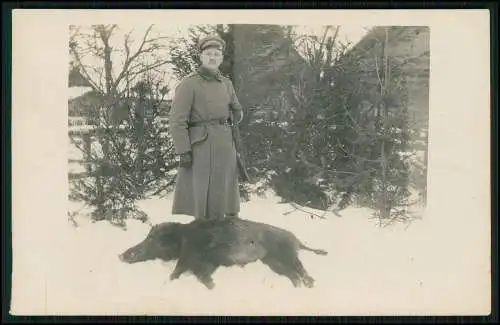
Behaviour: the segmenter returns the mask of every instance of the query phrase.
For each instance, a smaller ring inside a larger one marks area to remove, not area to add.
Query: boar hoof
[[[300,287],[301,287],[301,281],[297,279],[293,278],[295,279],[291,279],[293,286],[297,288]]]
[[[309,288],[313,288],[315,283],[315,281],[312,277],[308,276],[304,277],[303,281],[306,287]]]
[[[203,283],[209,290],[213,290],[215,286],[215,284],[213,280],[207,280],[209,279],[205,280],[204,279]]]

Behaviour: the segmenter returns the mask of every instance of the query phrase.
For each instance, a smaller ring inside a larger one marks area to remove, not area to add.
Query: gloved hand
[[[235,124],[239,124],[243,119],[244,115],[242,110],[235,110],[233,114],[233,121]]]
[[[189,168],[192,164],[192,154],[190,151],[180,155],[179,160],[179,166],[185,168]]]

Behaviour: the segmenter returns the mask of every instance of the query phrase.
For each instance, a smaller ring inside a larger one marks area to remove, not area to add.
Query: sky
[[[367,28],[371,28],[373,26],[363,26],[358,24],[348,25],[340,25],[339,37],[344,40],[348,39],[353,42],[359,41],[365,34]],[[191,24],[173,26],[170,24],[161,25],[159,24],[155,24],[154,29],[158,35],[176,37],[182,37],[187,35],[187,30]],[[120,24],[119,29],[116,34],[117,39],[123,39],[123,35],[129,31],[134,31],[133,34],[136,38],[140,38],[148,27],[145,25],[143,26]],[[298,26],[297,30],[306,33],[321,34],[324,25],[309,25]]]
[[[110,40],[111,45],[116,48],[123,48],[124,36],[129,32],[132,44],[131,49],[132,53],[137,50],[142,38],[148,27],[147,25],[138,26],[135,24],[120,24]],[[150,34],[153,37],[169,37],[170,39],[181,38],[187,36],[187,32],[190,25],[178,25],[172,26],[172,24],[155,24]],[[353,44],[357,43],[366,33],[371,26],[362,26],[357,23],[352,25],[341,25],[339,31],[339,40],[345,43],[350,42]],[[322,35],[323,31],[324,25],[304,25],[297,27],[296,32],[303,34],[311,34]],[[123,56],[117,53],[113,60],[113,66],[116,76],[123,65]],[[69,89],[69,97],[74,98],[89,90],[86,88]],[[169,83],[170,88],[173,89],[178,81],[173,78]],[[88,59],[84,59],[86,65],[97,65]],[[166,96],[170,98],[171,94]],[[168,70],[168,66],[164,67]]]

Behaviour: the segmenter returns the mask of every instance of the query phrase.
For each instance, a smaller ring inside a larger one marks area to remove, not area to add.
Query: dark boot
[[[239,214],[237,213],[227,213],[226,216],[226,218],[239,218]]]

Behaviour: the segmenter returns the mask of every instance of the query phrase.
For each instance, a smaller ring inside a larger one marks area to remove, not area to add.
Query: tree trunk
[[[386,152],[387,130],[388,106],[385,99],[386,92],[389,84],[390,77],[389,73],[388,60],[388,31],[386,28],[385,33],[385,39],[382,50],[383,56],[383,78],[381,88],[381,95],[382,99],[381,103],[382,117],[382,133],[381,154],[380,156],[381,160],[382,198],[381,207],[380,211],[382,220],[389,217],[391,208],[389,202],[389,197],[387,179],[387,159]]]
[[[116,102],[112,95],[112,83],[113,85],[112,71],[111,48],[109,42],[112,30],[107,30],[105,26],[99,26],[98,29],[99,35],[104,46],[104,55],[105,81],[106,89],[104,111],[105,109],[104,116],[106,126],[110,125],[114,114]],[[111,163],[112,161],[110,153],[110,144],[106,136],[98,138],[102,148],[104,160],[107,164],[104,165],[105,169],[102,174],[96,176],[96,186],[98,198],[98,202],[103,202],[105,201],[104,195],[105,195],[102,183],[102,177],[107,177],[105,176],[109,171],[109,167],[113,167]],[[106,212],[101,203],[98,203],[98,213],[104,216]]]
[[[111,55],[112,49],[109,43],[109,37],[111,36],[110,32],[104,29],[104,26],[100,33],[104,48],[104,61],[105,75],[106,93],[108,94],[112,94],[113,92],[112,88],[113,88],[112,68],[112,64]]]
[[[145,120],[145,108],[147,100],[144,94],[141,94],[137,105],[135,109],[135,124],[136,138],[138,149],[135,164],[136,171],[142,171],[144,168],[144,162],[146,147],[144,136]],[[141,188],[144,183],[144,172],[139,172],[135,174],[138,175],[138,179],[136,181],[136,185],[140,188],[139,191],[142,192],[142,188]]]

